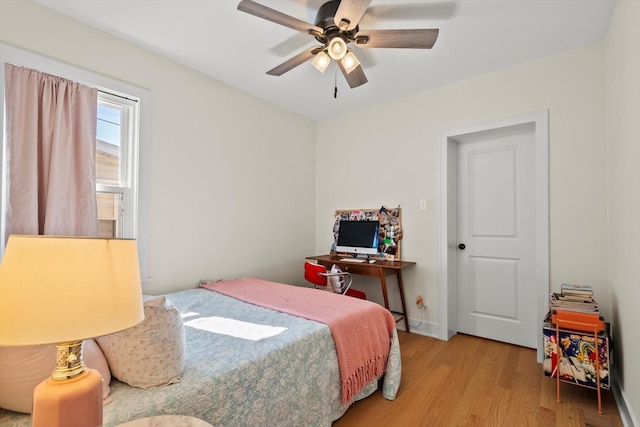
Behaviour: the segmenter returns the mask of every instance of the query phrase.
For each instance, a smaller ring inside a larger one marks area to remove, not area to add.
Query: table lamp
[[[35,388],[33,398],[32,427],[87,427],[102,426],[102,376],[95,370],[86,368],[82,360],[82,341],[126,329],[142,321],[144,317],[136,241],[127,239],[106,239],[77,237],[23,236],[11,235],[0,268],[0,345],[27,345],[55,343],[57,347],[56,366],[51,376]]]

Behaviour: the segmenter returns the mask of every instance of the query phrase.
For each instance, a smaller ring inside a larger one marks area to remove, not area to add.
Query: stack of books
[[[593,291],[590,285],[584,285],[562,284],[560,293],[551,293],[550,298],[550,310],[563,310],[587,313],[599,313],[599,309],[597,303],[593,298]]]

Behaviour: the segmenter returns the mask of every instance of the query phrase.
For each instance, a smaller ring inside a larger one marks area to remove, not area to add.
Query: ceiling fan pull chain
[[[334,69],[334,99],[338,98],[337,97],[338,88],[337,87],[337,70]]]

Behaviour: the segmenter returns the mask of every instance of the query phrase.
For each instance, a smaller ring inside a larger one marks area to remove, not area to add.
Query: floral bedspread
[[[133,388],[114,379],[111,383],[111,402],[104,407],[104,427],[111,427],[131,420],[155,415],[172,414],[194,416],[217,426],[329,426],[348,409],[341,404],[340,376],[335,347],[329,327],[323,324],[245,303],[217,293],[202,289],[193,289],[169,294],[167,298],[180,310],[184,320],[187,348],[186,363],[180,383],[149,390]],[[401,367],[398,338],[395,331],[386,373],[383,379],[382,394],[387,399],[394,399],[400,383]],[[30,426],[30,417],[0,409],[0,425],[9,427]],[[224,330],[229,322],[261,331],[265,335],[256,337],[249,333],[228,333]],[[378,387],[378,381],[373,381],[356,398],[361,399],[373,393]],[[207,324],[216,324],[212,329]]]

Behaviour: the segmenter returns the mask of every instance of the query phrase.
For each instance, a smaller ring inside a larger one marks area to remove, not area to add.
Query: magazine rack
[[[595,369],[597,397],[598,401],[598,414],[602,414],[600,374],[600,358],[598,348],[598,333],[605,330],[604,320],[600,317],[598,313],[583,313],[566,310],[554,310],[552,312],[552,322],[555,326],[556,334],[556,343],[560,347],[560,331],[572,332],[577,331],[589,333],[593,333],[594,341],[596,346]],[[556,378],[556,382],[557,402],[560,402],[560,381],[561,383],[560,367],[563,356],[562,350],[559,347],[557,351],[558,356]]]

